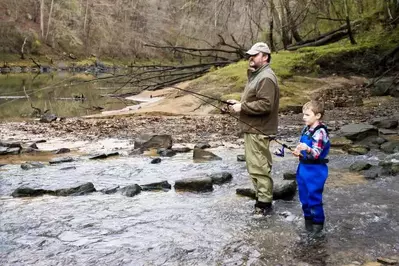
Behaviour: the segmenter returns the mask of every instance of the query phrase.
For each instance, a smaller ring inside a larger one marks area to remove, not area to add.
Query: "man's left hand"
[[[231,112],[238,113],[241,111],[241,103],[237,103],[229,106]]]

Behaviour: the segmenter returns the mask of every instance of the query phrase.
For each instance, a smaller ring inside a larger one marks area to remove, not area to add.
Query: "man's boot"
[[[271,215],[273,210],[272,206],[272,203],[270,202],[263,202],[257,201],[255,205],[255,212],[257,212],[265,216]]]
[[[318,238],[322,236],[323,234],[323,232],[324,224],[320,223],[322,224],[313,224],[313,231],[312,235],[314,238]]]
[[[305,218],[305,227],[306,231],[311,232],[313,232],[313,222],[312,218]]]

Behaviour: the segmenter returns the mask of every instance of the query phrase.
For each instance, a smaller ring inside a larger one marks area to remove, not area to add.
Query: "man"
[[[266,43],[259,42],[255,44],[246,52],[249,57],[248,81],[241,98],[241,102],[234,100],[229,100],[233,105],[229,107],[231,112],[239,114],[241,131],[244,133],[245,149],[245,154],[247,169],[254,186],[256,193],[255,213],[266,215],[270,214],[272,210],[273,188],[273,181],[271,177],[272,161],[271,153],[269,149],[270,136],[277,134],[279,101],[280,94],[277,79],[269,64],[271,60],[271,51]]]

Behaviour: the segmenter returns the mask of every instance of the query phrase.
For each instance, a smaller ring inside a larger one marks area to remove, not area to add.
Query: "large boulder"
[[[168,183],[168,181],[160,181],[162,182],[157,182],[144,185],[141,186],[141,189],[144,191],[151,191],[166,190],[170,190],[171,188],[171,184]]]
[[[219,173],[215,173],[208,176],[212,179],[213,184],[223,184],[231,181],[233,177],[231,173],[225,172],[221,172]]]
[[[88,194],[96,191],[95,187],[94,187],[93,183],[89,182],[82,185],[75,187],[64,189],[55,190],[54,193],[57,196],[76,196]]]
[[[195,148],[193,154],[193,158],[194,160],[203,161],[210,161],[217,160],[221,160],[223,159],[216,155],[211,152],[201,149]]]
[[[359,141],[369,136],[378,136],[378,129],[375,127],[371,125],[367,124],[348,124],[350,125],[346,125],[341,128],[341,132],[343,136],[353,141]]]
[[[132,185],[131,185],[121,188],[123,189],[120,189],[122,195],[129,197],[132,197],[142,192],[140,191],[142,190],[140,186],[136,184]]]
[[[27,187],[21,187],[14,190],[14,192],[10,195],[13,197],[34,197],[41,196],[45,194],[52,194],[53,192],[53,191],[41,189],[35,189]]]
[[[146,150],[155,148],[156,149],[161,148],[170,149],[172,146],[172,139],[171,135],[142,135],[136,139],[134,143],[134,149]]]
[[[211,191],[213,190],[213,182],[211,178],[209,177],[200,177],[196,178],[188,178],[175,181],[174,189],[179,190],[183,190],[200,192]]]
[[[387,118],[383,117],[381,118],[376,118],[371,121],[371,124],[379,128],[390,129],[397,128],[398,126],[398,120],[395,118]]]

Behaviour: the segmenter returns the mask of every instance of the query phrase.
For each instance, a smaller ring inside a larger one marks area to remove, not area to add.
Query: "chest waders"
[[[328,176],[328,165],[327,167],[328,159],[326,159],[329,152],[330,146],[329,140],[325,145],[323,150],[318,159],[307,159],[307,154],[305,150],[301,152],[303,156],[300,158],[296,176],[297,180],[299,195],[305,219],[305,221],[312,221],[313,224],[323,225],[325,218],[323,207],[322,196],[324,185]],[[328,136],[327,128],[323,125],[319,125],[311,133],[306,127],[302,132],[300,142],[312,147],[312,137],[317,130],[324,128]]]

